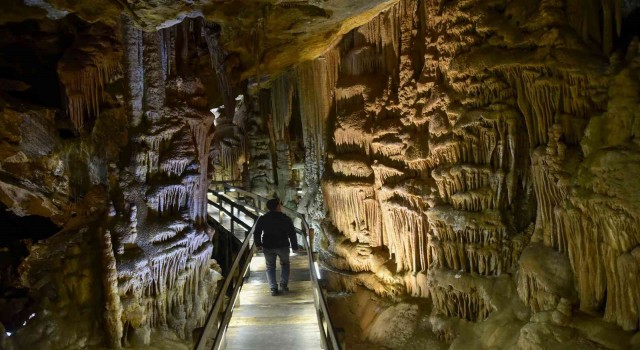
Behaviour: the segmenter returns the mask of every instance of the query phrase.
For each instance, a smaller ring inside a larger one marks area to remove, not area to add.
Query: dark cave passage
[[[28,289],[21,286],[18,266],[29,254],[31,245],[50,237],[61,229],[47,218],[35,215],[20,217],[8,210],[4,204],[0,203],[0,258],[0,321],[4,326],[7,332],[11,333],[29,319],[32,313],[33,302],[28,295]]]

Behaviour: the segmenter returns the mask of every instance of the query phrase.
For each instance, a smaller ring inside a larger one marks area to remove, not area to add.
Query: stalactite
[[[432,234],[428,242],[429,246],[428,260],[433,260],[434,264],[456,270],[462,270],[466,272],[473,272],[483,275],[499,275],[509,270],[514,262],[512,258],[512,245],[516,242],[510,239],[497,211],[485,211],[481,213],[464,212],[443,208],[435,208],[427,211],[430,227]]]
[[[175,30],[173,26],[169,28],[162,29],[158,32],[161,37],[161,59],[163,70],[163,76],[165,80],[172,74],[172,65],[175,65]]]
[[[123,40],[125,43],[125,66],[125,71],[127,98],[130,102],[128,108],[131,114],[132,120],[132,125],[137,126],[140,122],[142,115],[143,81],[142,56],[142,31],[134,26],[128,17],[122,16],[123,36]]]
[[[211,25],[202,20],[200,24],[202,28],[203,33],[209,52],[212,64],[212,66],[216,73],[216,78],[218,83],[218,87],[223,97],[225,116],[229,119],[233,120],[236,106],[234,90],[228,74],[225,58],[225,53],[219,43],[220,27],[216,25]]]
[[[142,50],[144,71],[143,75],[144,89],[143,101],[146,108],[145,113],[146,118],[152,122],[160,119],[162,109],[164,106],[166,94],[163,76],[163,68],[161,60],[161,47],[160,36],[158,32],[145,32],[142,34],[143,40],[143,45]]]
[[[323,185],[323,193],[328,206],[332,208],[330,215],[333,223],[343,234],[353,241],[370,242],[372,246],[377,246],[381,244],[380,227],[380,209],[378,203],[375,199],[373,189],[371,185],[363,184],[357,185],[353,183],[329,183],[325,182]]]
[[[359,127],[355,125],[345,125],[338,128],[334,131],[334,141],[337,147],[342,150],[351,146],[356,146],[360,149],[364,151],[368,154],[370,150],[371,145],[373,141],[373,135],[364,131]]]
[[[344,73],[356,75],[367,72],[375,67],[383,68],[390,73],[397,71],[398,59],[400,55],[400,12],[399,5],[396,4],[388,10],[377,16],[371,21],[355,30],[353,34],[353,46],[356,48],[364,47],[365,49],[353,53],[354,57],[347,55]],[[372,48],[378,56],[377,59],[373,57]],[[374,69],[371,73],[381,71]]]
[[[553,211],[556,206],[566,199],[568,193],[568,189],[560,187],[556,177],[558,170],[553,168],[557,167],[545,157],[540,149],[532,154],[532,178],[533,182],[539,209],[538,214],[541,220],[540,224],[544,230],[544,240],[546,244],[555,248],[562,252],[566,252],[567,248],[565,239],[559,233]]]
[[[273,80],[271,90],[271,109],[273,116],[273,121],[275,132],[276,140],[286,140],[285,136],[287,133],[287,128],[291,120],[292,112],[292,103],[294,91],[296,88],[295,81],[287,71]]]
[[[486,166],[482,166],[463,164],[465,165],[455,165],[447,167],[438,167],[431,173],[436,182],[440,195],[445,202],[452,203],[458,209],[465,210],[466,205],[470,204],[477,209],[471,211],[480,211],[484,209],[498,209],[500,196],[504,182],[504,175]]]
[[[190,35],[176,37],[177,31],[171,28],[156,32],[140,33],[125,26],[125,36],[131,35],[131,40],[127,39],[125,62],[130,93],[140,99],[131,106],[132,111],[144,108],[145,128],[135,128],[141,120],[132,120],[131,149],[131,169],[134,174],[123,187],[125,200],[136,204],[122,226],[130,228],[118,258],[118,292],[123,304],[122,321],[127,329],[169,328],[182,338],[189,338],[193,329],[202,325],[215,291],[215,280],[210,260],[212,249],[207,229],[203,224],[206,211],[207,170],[214,118],[203,102],[204,89],[198,79],[191,80],[181,77],[172,77],[173,66],[180,62],[180,70],[188,68],[187,57],[174,53],[180,48],[188,54]],[[178,26],[188,32],[188,22]],[[176,62],[176,56],[182,57]]]
[[[332,170],[336,173],[340,173],[349,176],[353,176],[362,178],[366,178],[372,175],[374,172],[370,166],[366,162],[357,160],[345,159],[334,159],[331,163]]]
[[[640,254],[634,247],[640,243],[640,238],[635,229],[638,224],[638,220],[610,209],[601,203],[585,201],[584,208],[567,209],[559,208],[554,211],[558,236],[564,250],[554,247],[568,254],[576,278],[581,310],[592,312],[598,309],[604,301],[605,307],[604,318],[628,330],[638,329],[639,325],[640,296],[637,292],[640,282],[636,273]],[[612,238],[607,232],[617,232],[620,234]],[[591,242],[603,242],[595,245]]]
[[[407,292],[414,297],[425,298],[429,298],[428,275],[424,272],[419,272],[417,273],[409,273],[404,275],[404,282],[407,288]]]
[[[447,289],[437,286],[433,286],[430,290],[430,295],[433,301],[436,313],[441,315],[458,317],[472,321],[482,321],[488,317],[491,311],[490,307],[480,295],[479,297],[476,293],[470,294],[452,289]]]
[[[156,210],[160,216],[167,212],[175,213],[181,208],[186,206],[188,202],[192,197],[198,181],[196,180],[191,183],[185,184],[175,184],[163,186],[159,186],[150,193],[148,202],[152,209]]]
[[[414,272],[425,271],[428,267],[426,256],[427,246],[427,241],[426,232],[427,226],[421,213],[416,212],[401,205],[394,205],[390,203],[381,203],[382,221],[385,226],[384,233],[384,241],[390,252],[394,256],[397,267],[397,271],[402,271],[406,270]]]
[[[406,172],[387,166],[377,163],[377,164],[370,165],[375,175],[376,185],[379,187],[383,186],[389,179],[396,177],[400,177],[406,174],[404,173]]]
[[[170,159],[165,162],[161,163],[160,170],[170,176],[178,176],[182,174],[185,170],[188,165],[192,163],[192,161],[188,159]]]
[[[597,0],[595,1],[567,1],[568,20],[570,25],[574,28],[578,34],[582,35],[583,40],[588,41],[590,39],[602,44],[602,34],[601,20],[598,15],[603,2],[602,0]]]
[[[104,86],[121,75],[120,53],[108,49],[108,43],[98,42],[82,43],[64,56],[58,65],[58,73],[65,90],[67,101],[67,111],[76,129],[81,131],[86,116],[97,116],[99,112],[99,106],[103,99]]]
[[[341,60],[341,73],[349,75],[358,75],[369,74],[379,72],[384,68],[385,64],[382,56],[372,47],[362,47],[358,48],[355,48],[349,51],[345,57]]]
[[[340,60],[338,51],[334,49],[329,51],[322,56],[314,60],[303,63],[296,70],[298,77],[297,89],[300,100],[300,113],[302,118],[303,128],[303,134],[305,142],[305,149],[312,148],[316,158],[315,160],[317,164],[323,164],[322,159],[326,151],[325,138],[327,137],[326,132],[326,124],[333,101],[333,91],[336,84]]]

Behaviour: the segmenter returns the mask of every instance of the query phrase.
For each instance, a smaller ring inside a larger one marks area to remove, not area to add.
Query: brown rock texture
[[[211,181],[234,181],[261,195],[275,195],[304,214],[317,231],[315,243],[331,297],[329,302],[349,348],[513,349],[628,349],[640,345],[640,78],[639,5],[633,0],[602,0],[198,1],[9,1],[0,8],[0,217],[8,232],[0,238],[0,349],[188,347],[205,320],[221,276],[213,256],[216,233],[207,223],[207,190]]]
[[[358,284],[397,301],[416,296],[432,306],[433,324],[452,317],[478,322],[477,329],[494,329],[509,313],[514,325],[527,323],[529,312],[554,311],[561,303],[594,316],[590,322],[609,321],[628,331],[638,331],[637,219],[640,213],[634,204],[639,195],[635,179],[637,144],[635,133],[638,102],[637,41],[626,42],[614,50],[614,42],[622,43],[622,17],[628,14],[621,3],[529,1],[402,1],[351,32],[320,57],[274,79],[271,89],[276,136],[290,124],[293,97],[297,96],[305,143],[305,176],[312,190],[315,176],[320,177],[323,203],[308,189],[303,204],[318,219],[326,209],[324,255],[337,290],[356,290]],[[618,330],[621,340],[616,345],[594,338],[583,328],[577,333],[567,332],[566,337],[583,337],[572,346],[596,343],[609,348],[629,347],[630,335]],[[522,348],[542,346],[523,334],[518,342],[518,326],[499,340]],[[554,321],[580,328],[571,316],[554,317]],[[472,347],[495,346],[498,340],[486,337]],[[462,336],[452,343],[454,348],[470,346]],[[452,342],[460,332],[441,333],[443,339]]]
[[[221,79],[213,72],[206,40],[200,35],[203,22],[188,21],[161,31],[143,32],[124,16],[111,26],[68,17],[57,21],[45,20],[4,26],[2,66],[5,78],[0,98],[2,133],[0,183],[3,220],[16,226],[2,240],[2,289],[0,297],[2,349],[57,349],[107,346],[113,348],[176,344],[186,348],[202,325],[216,293],[220,270],[212,256],[212,230],[207,224],[206,194],[211,176],[211,152],[216,129],[205,84]],[[27,56],[40,64],[33,74]],[[38,38],[50,38],[41,42],[22,39]],[[209,73],[196,75],[203,67]],[[5,72],[13,66],[14,74]]]

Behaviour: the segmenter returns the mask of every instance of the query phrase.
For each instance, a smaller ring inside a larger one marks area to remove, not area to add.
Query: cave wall
[[[206,189],[210,180],[235,180],[265,196],[277,195],[307,215],[320,234],[316,236],[332,290],[353,292],[354,299],[333,299],[351,343],[392,347],[429,346],[435,348],[627,348],[639,345],[640,307],[638,204],[638,42],[633,24],[639,10],[634,1],[516,0],[419,0],[352,2],[346,10],[343,2],[258,4],[251,11],[239,5],[179,2],[164,6],[143,1],[122,8],[109,1],[88,6],[55,0],[38,9],[11,0],[0,27],[0,200],[13,216],[1,216],[25,226],[33,215],[54,226],[3,241],[0,345],[4,348],[63,348],[85,346],[133,347],[174,340],[183,347],[202,324],[220,275],[211,257],[211,231],[206,224]]]
[[[628,349],[639,326],[638,247],[640,242],[637,175],[638,41],[623,31],[623,23],[634,20],[633,2],[521,1],[401,1],[363,25],[351,31],[321,57],[301,64],[274,79],[270,88],[275,140],[286,134],[293,110],[299,108],[305,148],[305,195],[300,208],[321,223],[325,236],[322,253],[335,289],[357,291],[364,287],[394,301],[418,300],[430,316],[431,330],[441,339],[459,348],[518,346],[522,348],[596,347]],[[491,333],[472,343],[468,334],[481,331]],[[609,336],[593,335],[589,327],[610,331]]]
[[[216,117],[209,108],[226,102],[219,88],[232,89],[231,84],[220,85],[222,73],[215,73],[212,48],[207,45],[208,32],[203,20],[188,20],[163,30],[144,32],[124,16],[113,23],[87,23],[72,15],[56,20],[42,19],[1,26],[3,33],[1,112],[2,129],[0,199],[20,226],[27,223],[18,218],[36,215],[50,221],[56,229],[48,235],[27,226],[10,242],[3,241],[2,260],[3,265],[1,302],[3,321],[0,343],[3,349],[52,349],[90,347],[118,347],[160,346],[164,342],[186,348],[203,324],[215,295],[221,271],[212,257],[212,231],[206,223],[206,194],[213,168],[213,149],[223,140],[232,139],[234,135],[216,135]]]

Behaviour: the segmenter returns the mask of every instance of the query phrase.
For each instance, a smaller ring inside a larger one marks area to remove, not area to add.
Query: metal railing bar
[[[205,335],[211,332],[213,325],[218,322],[214,322],[214,320],[217,316],[224,301],[226,295],[226,291],[229,287],[230,284],[233,279],[232,276],[233,276],[232,272],[237,269],[244,254],[250,245],[250,239],[245,239],[245,240],[229,271],[230,271],[229,275],[226,279],[221,289],[207,318],[203,332],[197,344],[196,349],[199,350],[205,350],[206,342],[206,337]]]
[[[248,234],[230,269],[220,293],[216,298],[214,305],[208,316],[204,331],[197,344],[196,349],[203,350],[206,345],[206,341],[213,329],[213,321],[219,316],[221,305],[224,301],[224,297],[232,282],[235,282],[230,302],[225,310],[215,336],[213,349],[217,349],[221,345],[233,311],[233,307],[243,283],[243,277],[247,273],[253,254],[253,249]],[[310,245],[310,235],[313,236],[304,215],[286,207],[282,207],[284,213],[294,218],[300,219],[300,228],[296,228],[296,232],[302,235],[303,245],[306,249],[313,289],[314,300],[323,349],[336,350],[341,349],[331,321],[327,303],[315,267],[315,261]],[[249,231],[251,227],[238,218],[234,213],[234,209],[238,214],[241,212],[255,221],[258,216],[265,212],[261,209],[268,199],[254,193],[232,186],[227,182],[216,182],[224,186],[223,192],[209,186],[209,192],[218,198],[218,203],[208,199],[208,203],[217,208],[223,213],[229,216],[233,228],[234,221]],[[243,196],[252,199],[255,206],[244,202],[240,202],[241,198],[233,198],[227,193],[235,193],[238,197]],[[226,209],[223,204],[230,205],[230,210]],[[242,259],[246,260],[241,263]],[[216,220],[208,216],[212,220]]]
[[[247,272],[250,265],[252,255],[253,251],[253,244],[248,253],[250,256],[245,256],[246,259],[237,278],[240,283],[236,283],[233,290],[232,295],[229,301],[229,307],[225,311],[221,321],[221,325],[218,330],[212,349],[218,350],[222,342],[224,333],[225,333],[232,315],[234,307],[239,295],[240,290],[243,285],[242,281]],[[250,241],[247,238],[246,241]]]
[[[208,200],[208,202],[219,210],[226,214],[230,217],[230,219],[239,224],[245,229],[250,230],[252,226],[251,226],[240,219],[231,213],[231,211],[225,208],[221,205],[210,200]],[[254,215],[256,214],[251,214]]]
[[[310,274],[314,288],[318,292],[314,294],[314,300],[317,307],[317,314],[323,345],[326,350],[329,340],[332,350],[341,349],[331,321],[327,303],[321,288],[317,274],[315,270],[313,254],[309,246],[308,236],[309,226],[303,215],[293,210],[283,206],[282,211],[286,214],[300,219],[302,228],[295,230],[303,235],[303,240],[309,262]],[[266,202],[268,199],[251,192],[225,184],[225,190],[238,193],[252,198],[257,202],[262,201]]]

